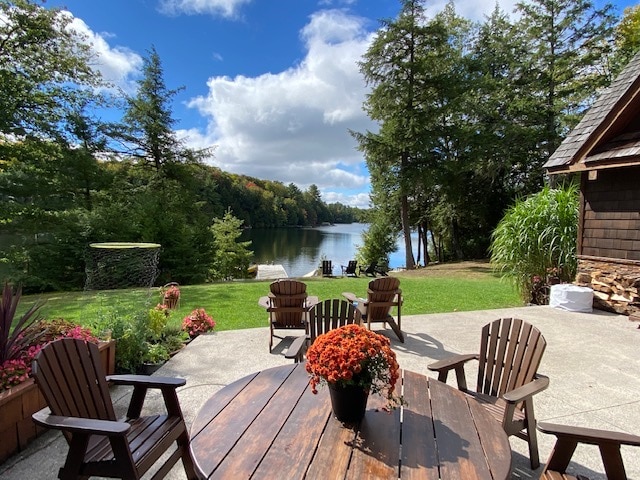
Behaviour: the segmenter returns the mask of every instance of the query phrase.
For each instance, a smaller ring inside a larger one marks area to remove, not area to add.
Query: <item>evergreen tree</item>
[[[413,165],[422,149],[422,137],[428,118],[421,104],[421,96],[433,91],[423,68],[422,60],[428,53],[434,42],[445,41],[437,32],[425,27],[424,2],[419,0],[403,0],[400,14],[396,20],[385,20],[360,64],[360,69],[372,90],[365,103],[365,110],[370,118],[379,122],[381,131],[364,133],[352,132],[365,156],[373,184],[380,183],[380,192],[392,187],[398,194],[389,196],[397,201],[395,217],[400,217],[406,252],[406,268],[411,269],[415,267],[411,241],[411,223],[409,217],[409,199],[411,192]]]
[[[614,18],[611,3],[599,9],[589,0],[529,0],[516,5],[521,17],[516,28],[523,33],[527,55],[521,59],[523,69],[521,78],[530,80],[523,91],[524,98],[531,99],[530,106],[531,124],[540,126],[540,133],[536,148],[538,157],[535,164],[542,177],[542,165],[557,148],[570,129],[574,127],[601,87],[607,85],[611,80],[603,63],[607,58],[613,35]]]
[[[142,164],[152,166],[158,173],[164,168],[170,176],[175,176],[178,170],[169,168],[176,164],[197,162],[211,153],[210,149],[195,150],[185,147],[184,142],[178,139],[173,128],[176,122],[172,116],[171,103],[172,99],[181,89],[167,89],[164,81],[162,65],[157,51],[152,47],[144,61],[143,70],[143,76],[138,82],[138,90],[136,96],[126,98],[127,105],[122,125],[118,125],[112,133],[113,137],[122,141],[125,148],[121,153],[133,158]]]
[[[222,219],[214,218],[214,223],[211,227],[214,239],[214,259],[211,274],[214,279],[218,279],[229,280],[235,278],[246,278],[248,275],[248,270],[253,254],[249,249],[251,242],[239,242],[238,239],[242,233],[242,226],[243,222],[237,218],[228,210],[225,214]]]

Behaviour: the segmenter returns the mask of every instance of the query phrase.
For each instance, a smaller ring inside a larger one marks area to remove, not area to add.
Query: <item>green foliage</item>
[[[539,191],[544,181],[544,164],[602,87],[611,80],[609,64],[613,34],[613,18],[610,4],[598,9],[590,0],[528,0],[517,3],[519,18],[513,21],[497,7],[483,23],[473,24],[457,15],[452,2],[430,19],[423,14],[427,2],[420,0],[401,0],[401,9],[396,18],[384,21],[361,63],[361,71],[372,88],[363,109],[381,126],[376,132],[352,132],[365,156],[371,176],[373,206],[385,214],[390,225],[400,225],[406,238],[411,227],[427,230],[435,240],[437,259],[474,258],[486,255],[491,233],[510,204],[517,198]],[[618,32],[633,43],[632,34]],[[627,12],[628,23],[633,24],[633,13]]]
[[[170,353],[166,345],[159,343],[153,343],[145,342],[145,351],[141,360],[145,363],[150,363],[157,364],[162,363],[166,361],[170,358]]]
[[[524,301],[529,299],[535,277],[545,278],[550,271],[558,271],[561,281],[572,281],[575,275],[577,266],[576,251],[578,216],[578,188],[574,183],[557,189],[546,187],[540,192],[518,201],[509,209],[493,233],[491,248],[491,262],[502,275],[512,280]]]
[[[58,8],[44,8],[41,1],[23,0],[1,0],[0,5],[0,78],[0,132],[8,135],[23,136],[59,137],[70,107],[80,104],[93,95],[92,87],[101,84],[101,75],[90,68],[91,56],[89,44],[71,27],[72,17]]]
[[[612,69],[612,78],[619,73],[640,49],[640,5],[626,7],[622,18],[616,27],[614,36],[616,48],[611,61],[613,66]]]
[[[248,269],[254,253],[248,249],[252,242],[239,242],[238,239],[242,233],[242,226],[243,222],[237,218],[228,210],[225,214],[222,219],[215,218],[211,229],[214,239],[214,247],[215,251],[211,275],[214,279],[218,279],[229,280],[235,278],[246,278],[248,275]]]
[[[358,247],[357,258],[359,264],[365,266],[370,264],[376,262],[380,265],[388,265],[389,254],[397,249],[396,241],[398,236],[397,230],[387,222],[383,216],[376,216],[366,232],[362,235],[364,243]]]
[[[113,305],[106,309],[99,311],[98,316],[90,323],[94,331],[112,330],[112,338],[116,339],[116,349],[115,368],[118,373],[136,373],[143,362],[148,347],[147,342],[150,332],[148,326],[148,314],[146,310],[135,310],[119,305]]]
[[[154,307],[148,311],[148,327],[150,332],[150,336],[154,339],[159,339],[163,333],[167,325],[168,319],[169,310],[159,309]]]

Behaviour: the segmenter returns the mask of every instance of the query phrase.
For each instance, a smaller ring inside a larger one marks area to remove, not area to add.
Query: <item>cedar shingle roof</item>
[[[629,63],[616,79],[601,95],[587,112],[579,123],[551,156],[544,166],[551,174],[606,167],[640,164],[640,82],[640,52]]]

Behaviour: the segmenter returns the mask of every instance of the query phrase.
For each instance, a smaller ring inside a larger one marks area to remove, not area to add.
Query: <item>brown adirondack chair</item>
[[[297,337],[292,343],[285,355],[287,359],[294,359],[295,363],[301,362],[304,358],[304,354],[307,348],[312,344],[316,337],[333,329],[349,324],[355,323],[360,324],[362,320],[360,311],[347,301],[339,299],[330,299],[319,303],[310,308],[309,313],[308,330],[306,335]]]
[[[428,366],[429,370],[438,372],[440,381],[446,382],[449,370],[455,370],[459,389],[479,400],[498,421],[502,423],[504,430],[509,436],[514,435],[528,442],[531,467],[535,470],[539,465],[539,458],[533,402],[533,395],[547,389],[549,382],[549,378],[536,373],[546,346],[546,341],[538,329],[520,319],[502,318],[483,326],[479,354],[463,354],[436,362]],[[479,365],[476,391],[468,391],[465,377],[464,364],[473,359],[479,360]]]
[[[369,329],[371,329],[371,323],[382,322],[385,326],[388,323],[400,341],[404,343],[404,336],[401,330],[401,315],[402,293],[399,287],[400,282],[398,278],[394,277],[378,278],[369,282],[367,293],[367,298],[360,298],[350,292],[343,292],[342,294],[351,304],[357,304],[356,307],[362,314],[363,322],[366,321]],[[397,307],[397,322],[391,314],[392,307]]]
[[[627,476],[621,455],[621,445],[640,446],[640,436],[617,432],[539,422],[538,428],[541,432],[557,436],[557,440],[543,471],[540,478],[544,480],[572,480],[583,479],[587,478],[583,476],[574,477],[565,473],[567,468],[578,443],[596,445],[600,448],[603,465],[608,479],[626,480]]]
[[[280,279],[271,283],[269,295],[261,297],[258,301],[259,305],[266,309],[269,314],[270,335],[269,346],[270,353],[273,347],[273,338],[283,338],[277,336],[274,331],[277,329],[292,330],[301,329],[306,331],[307,325],[306,321],[309,308],[319,302],[318,297],[314,296],[308,296],[306,292],[307,287],[305,283],[296,280],[288,279]]]
[[[48,344],[38,354],[33,363],[33,375],[49,406],[31,416],[35,423],[43,427],[61,430],[70,444],[65,464],[59,471],[58,478],[63,479],[87,478],[91,476],[130,479],[140,479],[176,441],[177,448],[166,459],[153,478],[163,478],[178,460],[182,460],[188,479],[196,478],[192,459],[189,448],[189,437],[176,393],[176,388],[186,384],[184,379],[130,375],[113,375],[105,378],[98,348],[95,344],[76,339],[61,339]],[[119,385],[130,385],[134,387],[126,420],[117,420],[109,393],[107,380]],[[161,389],[167,410],[166,414],[140,417],[145,395],[149,388]]]

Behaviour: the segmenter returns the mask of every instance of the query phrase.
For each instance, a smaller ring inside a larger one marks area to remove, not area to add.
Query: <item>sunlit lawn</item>
[[[399,274],[404,300],[402,314],[407,315],[492,309],[521,306],[522,302],[511,285],[491,274],[469,277],[464,275],[439,277],[405,277]],[[181,297],[180,306],[171,316],[171,323],[179,324],[182,318],[195,308],[203,308],[215,318],[217,331],[267,326],[265,310],[257,305],[258,297],[267,295],[270,281],[238,281],[188,286],[181,286]],[[45,318],[63,318],[88,326],[97,318],[115,308],[119,311],[131,313],[155,306],[160,300],[159,289],[143,289],[117,290],[95,292],[75,292],[47,294],[40,296],[24,296],[20,310],[40,298],[46,302],[41,311]],[[366,296],[367,285],[371,278],[338,277],[334,278],[305,278],[308,294],[317,296],[322,300],[330,298],[340,298],[342,292],[352,292],[359,296]]]

